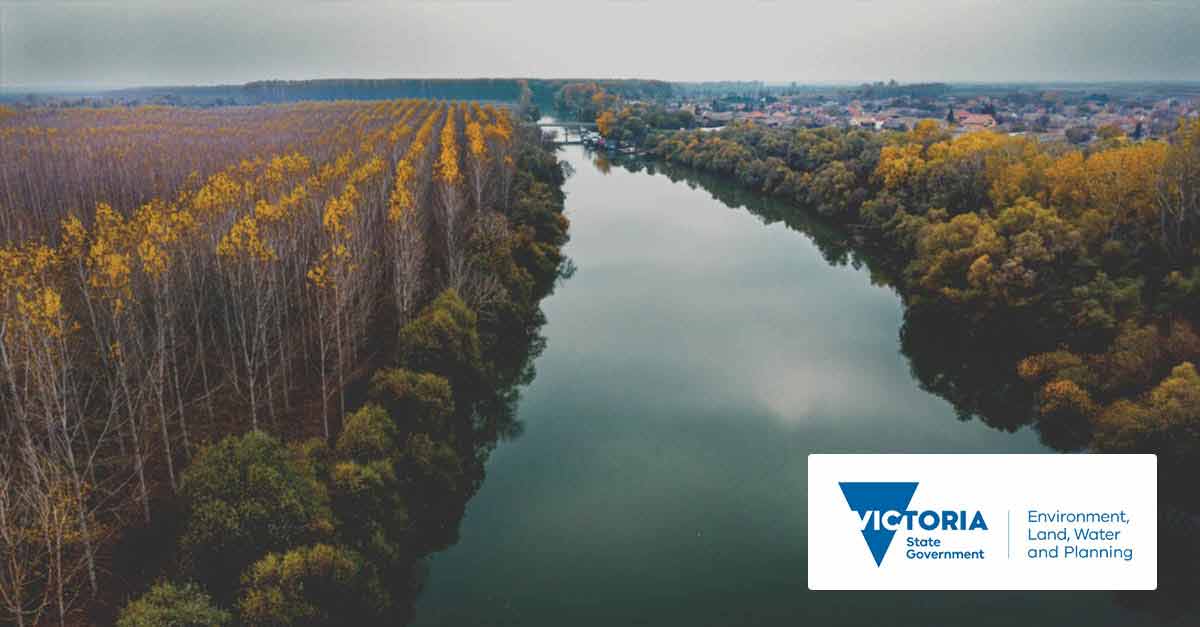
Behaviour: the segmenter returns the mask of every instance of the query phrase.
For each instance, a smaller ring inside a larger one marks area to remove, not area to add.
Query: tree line
[[[105,104],[139,105],[152,104],[197,107],[220,107],[319,101],[357,100],[434,99],[506,103],[518,103],[527,92],[538,105],[545,108],[553,106],[557,94],[567,86],[594,83],[611,92],[626,98],[644,100],[659,100],[671,97],[682,89],[681,85],[655,80],[633,79],[554,79],[513,77],[508,78],[418,79],[354,79],[278,80],[256,81],[243,84],[195,86],[191,85],[125,88],[69,97],[46,94],[29,94],[25,102],[43,102],[60,106],[97,106]]]
[[[1193,458],[1200,412],[1200,379],[1194,374],[1200,348],[1195,329],[1200,313],[1200,192],[1200,122],[1184,119],[1168,141],[1137,141],[1114,132],[1084,149],[984,131],[958,135],[930,120],[905,133],[834,129],[772,129],[741,123],[717,132],[658,133],[647,140],[655,156],[726,176],[750,188],[784,198],[800,210],[813,211],[850,227],[858,243],[889,259],[892,278],[910,311],[939,310],[972,322],[975,335],[998,329],[1027,352],[1006,366],[1035,390],[1028,408],[1046,426],[1069,432],[1071,445],[1114,451],[1152,451],[1181,462]]]

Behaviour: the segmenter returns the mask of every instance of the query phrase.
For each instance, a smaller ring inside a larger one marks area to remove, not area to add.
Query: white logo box
[[[1152,455],[1056,454],[921,454],[811,454],[808,459],[808,585],[811,590],[1152,590],[1157,588],[1157,458]],[[988,529],[966,529],[978,514]],[[912,499],[902,512],[898,507],[909,493]],[[863,527],[877,547],[873,552]],[[885,542],[889,528],[895,530],[889,542]],[[875,556],[886,543],[878,564]]]

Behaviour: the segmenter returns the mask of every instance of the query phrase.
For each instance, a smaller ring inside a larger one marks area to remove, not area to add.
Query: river
[[[1049,452],[1034,430],[1024,426],[1011,432],[960,418],[949,402],[922,389],[900,344],[899,330],[904,321],[900,298],[857,263],[831,263],[813,236],[725,204],[702,186],[641,171],[596,166],[581,146],[569,146],[561,154],[576,170],[566,187],[572,238],[566,249],[578,270],[544,302],[546,349],[536,363],[538,376],[524,392],[519,411],[524,434],[499,445],[488,462],[486,481],[468,506],[457,544],[434,557],[417,608],[417,625],[652,626],[757,625],[1129,625],[1147,617],[1122,610],[1111,593],[895,593],[809,592],[806,583],[806,456],[813,452]]]

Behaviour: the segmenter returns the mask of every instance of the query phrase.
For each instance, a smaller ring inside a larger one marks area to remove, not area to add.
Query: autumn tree
[[[440,135],[440,151],[435,170],[435,176],[438,186],[441,211],[441,225],[444,232],[445,260],[447,284],[452,288],[460,287],[465,278],[466,268],[466,261],[464,248],[466,235],[465,230],[465,207],[462,201],[460,188],[462,181],[455,117],[457,108],[449,105],[446,109],[446,115]]]
[[[1158,187],[1158,202],[1162,239],[1176,255],[1185,254],[1190,243],[1190,225],[1200,217],[1200,120],[1182,121],[1173,137],[1167,153]]]

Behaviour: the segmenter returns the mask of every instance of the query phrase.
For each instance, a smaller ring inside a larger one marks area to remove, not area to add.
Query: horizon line
[[[151,83],[120,83],[0,84],[0,92],[111,92],[142,89],[213,88],[237,88],[259,83],[294,83],[336,81],[459,81],[486,80],[501,81],[510,80],[577,81],[641,81],[680,84],[758,83],[766,86],[829,87],[855,87],[889,82],[893,80],[772,80],[753,78],[729,79],[680,80],[626,77],[478,76],[468,77],[396,77],[376,78],[346,76],[296,79],[266,78],[242,82],[157,84]],[[1200,85],[1200,79],[1100,79],[1092,80],[1070,79],[993,79],[951,80],[939,80],[896,82],[901,86],[924,85],[941,83],[949,86],[1040,85],[1068,86],[1073,85]]]

